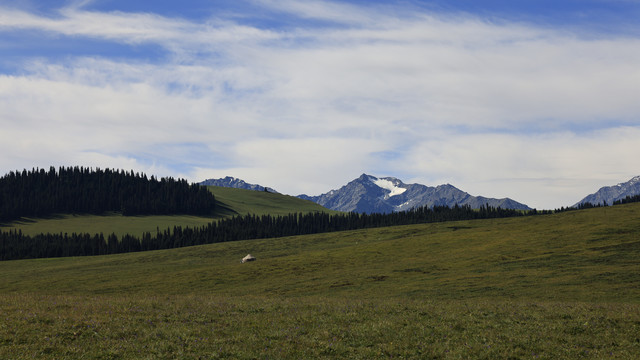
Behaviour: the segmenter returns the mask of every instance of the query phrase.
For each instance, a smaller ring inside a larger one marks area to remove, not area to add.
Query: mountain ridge
[[[222,187],[244,189],[248,190],[261,191],[266,191],[274,193],[280,193],[272,188],[256,184],[252,184],[248,183],[241,179],[229,176],[224,177],[226,178],[212,179],[208,179],[198,183],[199,185],[210,186],[217,186]]]
[[[338,189],[316,196],[311,196],[304,194],[296,196],[303,199],[313,201],[327,208],[340,211],[366,213],[386,213],[409,210],[416,207],[425,206],[431,207],[436,206],[443,206],[468,205],[475,209],[485,205],[509,209],[528,210],[532,208],[508,198],[497,199],[480,196],[473,196],[449,184],[444,184],[433,187],[419,184],[406,184],[397,178],[391,177],[378,178],[372,175],[362,174],[361,176]]]
[[[614,185],[601,187],[597,192],[588,195],[574,205],[574,207],[587,203],[590,203],[594,205],[600,205],[605,203],[611,206],[615,201],[624,199],[628,196],[634,196],[640,194],[640,176],[635,176],[628,181]]]

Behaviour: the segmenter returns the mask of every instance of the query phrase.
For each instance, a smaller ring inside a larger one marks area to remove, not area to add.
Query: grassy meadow
[[[3,315],[0,331],[0,357],[10,359],[330,359],[570,359],[584,358],[605,359],[636,359],[639,351],[638,330],[640,319],[637,306],[626,304],[590,304],[570,302],[558,303],[496,300],[452,301],[400,299],[289,297],[232,297],[212,295],[148,296],[114,296],[12,294],[0,296],[0,305]]]
[[[640,358],[640,203],[531,217],[468,221],[383,228],[274,239],[240,241],[169,250],[95,257],[44,259],[0,262],[0,358],[79,358],[102,359],[329,358],[556,359],[562,358],[629,359]],[[239,260],[249,252],[259,260],[242,265]]]
[[[56,215],[46,218],[23,218],[0,228],[5,231],[12,229],[21,230],[24,234],[32,236],[43,233],[87,233],[91,234],[102,233],[106,236],[113,233],[120,237],[126,234],[141,236],[146,232],[156,233],[157,229],[161,231],[173,226],[194,227],[204,226],[220,217],[208,217],[184,215],[126,216],[122,216],[119,212],[101,215],[65,214]]]

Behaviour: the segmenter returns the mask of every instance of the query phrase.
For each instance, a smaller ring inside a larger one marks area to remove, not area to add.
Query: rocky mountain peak
[[[242,189],[260,191],[265,191],[265,187],[261,185],[247,183],[243,180],[231,176],[227,176],[219,179],[210,179],[203,181],[199,183],[200,185],[225,187]],[[277,193],[277,191],[266,186],[266,190],[270,192]]]
[[[509,199],[495,199],[471,196],[449,184],[433,187],[417,184],[405,184],[399,179],[392,177],[379,178],[368,174],[363,174],[339,189],[316,196],[299,195],[298,197],[313,201],[327,208],[341,211],[367,213],[387,213],[408,210],[415,207],[426,206],[442,206],[467,205],[476,208],[486,205],[497,207],[528,210],[528,206]]]

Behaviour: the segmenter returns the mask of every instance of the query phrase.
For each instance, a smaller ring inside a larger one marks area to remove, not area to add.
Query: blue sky
[[[234,176],[290,194],[319,194],[340,186],[364,173],[432,185],[450,183],[474,195],[511,198],[541,209],[571,205],[602,186],[618,183],[640,174],[640,102],[636,99],[640,91],[640,0],[497,1],[355,1],[257,0],[131,1],[92,0],[6,1],[0,3],[0,123],[0,173],[26,168],[71,165],[133,169],[160,176],[179,176],[195,182],[214,177]]]

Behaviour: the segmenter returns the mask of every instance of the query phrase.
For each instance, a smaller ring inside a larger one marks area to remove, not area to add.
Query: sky
[[[318,195],[340,187],[364,173],[432,186],[449,183],[473,195],[512,199],[542,210],[570,206],[601,187],[621,183],[640,173],[640,0],[452,0],[328,1],[306,0],[126,0],[2,0],[0,10],[0,172],[56,166],[78,166],[135,170],[151,175],[184,178],[193,182],[230,175],[293,195]]]

